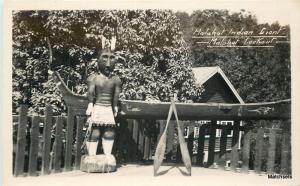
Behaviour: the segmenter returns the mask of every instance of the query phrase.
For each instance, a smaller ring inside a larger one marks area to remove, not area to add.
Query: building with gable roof
[[[202,93],[200,102],[207,103],[235,103],[244,104],[243,100],[225,74],[219,66],[215,66],[211,67],[196,67],[192,69],[195,77],[196,83],[201,85],[204,87],[205,91]],[[206,120],[199,121],[194,121],[195,123],[194,131],[188,131],[192,128],[185,128],[185,137],[189,139],[191,133],[193,133],[193,154],[196,154],[196,146],[198,145],[199,129],[201,125],[210,123],[212,121]],[[221,129],[217,129],[216,133],[215,154],[217,156],[219,156],[220,148],[220,139],[222,131]],[[205,135],[204,150],[204,160],[206,163],[208,155],[209,135],[209,131],[208,129]],[[230,154],[232,143],[233,130],[227,136],[227,145],[226,149]],[[233,125],[234,121],[217,121],[217,125]],[[241,138],[238,140],[238,145],[240,149]],[[241,134],[239,136],[241,137]]]

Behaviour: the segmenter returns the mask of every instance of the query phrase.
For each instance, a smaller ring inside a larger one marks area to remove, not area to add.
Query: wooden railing
[[[245,124],[245,121],[235,120],[233,126],[218,125],[216,117],[208,124],[200,124],[194,121],[181,121],[181,127],[190,129],[188,135],[187,142],[192,161],[193,166],[221,169],[235,171],[248,172],[252,170],[258,173],[263,172],[289,174],[291,173],[291,154],[289,120],[266,121],[262,120],[251,122],[260,122],[262,127],[267,122],[284,122],[284,129],[275,128],[251,127],[250,123]],[[27,106],[21,104],[18,115],[13,116],[14,128],[14,146],[13,150],[14,162],[14,175],[17,176],[27,175],[34,176],[73,170],[80,168],[80,160],[83,153],[81,149],[85,133],[85,123],[86,119],[84,116],[76,114],[76,110],[69,109],[68,116],[53,116],[51,106],[46,106],[45,116],[28,116],[27,110]],[[119,164],[134,163],[150,163],[155,150],[156,144],[164,128],[165,124],[165,120],[143,119],[132,119],[122,118],[118,121],[120,125],[117,129],[117,136],[113,151]],[[177,149],[176,130],[175,125],[171,124],[169,129],[165,162],[181,163],[181,156]],[[199,137],[195,138],[193,133],[195,127],[199,127]],[[216,129],[222,130],[220,138],[216,137]],[[227,136],[233,131],[232,138]],[[218,140],[218,149],[216,152],[216,143]],[[193,154],[193,149],[197,151]]]

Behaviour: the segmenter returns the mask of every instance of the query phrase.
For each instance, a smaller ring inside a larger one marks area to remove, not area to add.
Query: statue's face
[[[109,76],[112,71],[114,70],[116,60],[116,55],[110,50],[103,50],[101,54],[98,59],[98,67],[101,73],[102,73],[106,76]]]

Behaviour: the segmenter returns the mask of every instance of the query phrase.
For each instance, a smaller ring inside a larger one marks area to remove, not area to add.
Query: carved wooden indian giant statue
[[[117,59],[114,52],[116,37],[111,38],[110,46],[106,46],[106,39],[102,36],[102,49],[98,57],[97,62],[98,72],[88,77],[88,106],[85,114],[89,117],[88,121],[89,125],[89,135],[86,144],[88,155],[83,157],[81,163],[81,170],[89,172],[109,172],[115,170],[116,162],[115,158],[111,153],[114,141],[116,124],[115,117],[119,111],[117,106],[121,85],[121,80],[116,76],[112,75],[114,69],[115,63]],[[99,141],[102,141],[102,147],[105,155],[96,155],[98,145]]]
[[[114,68],[117,58],[114,52],[116,40],[115,36],[109,41],[104,37],[102,37],[102,48],[98,55],[97,64],[97,72],[89,76],[87,80],[88,84],[87,98],[86,96],[77,95],[70,91],[57,72],[53,72],[53,77],[56,82],[58,87],[62,93],[63,98],[69,109],[79,108],[81,110],[86,108],[87,121],[89,125],[85,141],[85,145],[87,149],[87,155],[82,156],[80,170],[87,172],[111,172],[116,170],[116,162],[115,157],[111,154],[114,141],[116,123],[115,118],[118,113],[118,107],[117,107],[119,95],[121,88],[121,81],[118,77],[113,75]],[[102,147],[105,154],[99,155],[96,154],[99,142],[102,142]],[[51,46],[49,42],[50,56],[52,56]]]

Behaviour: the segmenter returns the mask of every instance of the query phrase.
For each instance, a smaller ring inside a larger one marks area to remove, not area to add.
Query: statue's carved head
[[[117,60],[117,55],[116,57],[115,52],[108,48],[106,48],[102,50],[99,56],[97,61],[98,65],[98,67],[99,71],[105,75],[105,76],[109,76],[114,70],[115,64]]]
[[[106,39],[103,35],[102,37],[102,49],[99,53],[98,60],[97,59],[98,67],[99,71],[105,75],[105,76],[109,76],[114,69],[116,61],[117,61],[117,57],[114,51],[115,50],[116,38],[114,35],[111,39],[111,40]]]

